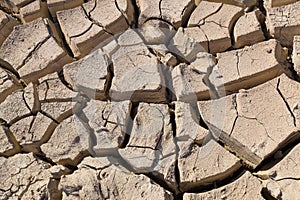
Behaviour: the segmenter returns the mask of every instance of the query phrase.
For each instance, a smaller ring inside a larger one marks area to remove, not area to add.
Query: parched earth
[[[277,199],[296,200],[300,198],[300,1],[290,0],[76,0],[0,0],[0,199],[181,199],[185,200],[216,199]]]

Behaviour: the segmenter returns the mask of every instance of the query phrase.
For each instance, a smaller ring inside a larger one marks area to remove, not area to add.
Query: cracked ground
[[[129,199],[168,199],[173,200],[228,199],[232,200],[273,199],[300,200],[300,1],[294,0],[137,0],[0,0],[0,199]]]

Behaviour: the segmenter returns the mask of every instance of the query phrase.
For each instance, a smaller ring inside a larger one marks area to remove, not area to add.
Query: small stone
[[[271,179],[269,180],[268,181],[268,182],[266,186],[270,195],[276,199],[281,199],[282,195],[282,192],[279,184],[275,181]]]
[[[175,67],[176,66],[178,62],[176,58],[173,54],[169,53],[168,52],[164,58],[164,63],[169,66],[171,67]]]
[[[72,172],[71,170],[61,165],[56,165],[52,167],[49,170],[51,174],[54,179],[58,179],[62,177],[61,176],[68,174]]]

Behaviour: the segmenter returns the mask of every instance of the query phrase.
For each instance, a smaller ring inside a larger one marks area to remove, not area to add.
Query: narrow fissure
[[[293,119],[293,123],[294,127],[297,127],[296,122],[296,118],[293,112],[284,96],[280,90],[280,79],[278,79],[277,85],[276,89],[281,98],[284,102],[290,114]]]
[[[251,150],[235,139],[231,137],[226,133],[215,126],[207,122],[207,124],[214,140],[216,141],[227,150],[238,158],[242,160],[243,166],[247,168],[248,169],[253,169],[261,162],[261,158],[251,151]]]
[[[81,5],[81,7],[83,10],[86,16],[90,22],[93,22],[91,23],[103,29],[104,32],[112,36],[114,36],[114,34],[106,29],[105,26],[104,26],[98,21],[93,18],[91,13],[92,13],[97,6],[97,2],[96,0],[94,6],[88,13],[83,5],[82,7]]]
[[[65,78],[64,74],[63,69],[58,72],[57,73],[58,76],[63,85],[72,91],[74,91],[74,90],[71,85],[71,84],[68,83]]]
[[[48,28],[51,29],[54,34],[54,37],[57,42],[57,43],[70,57],[74,58],[75,56],[67,42],[66,38],[63,32],[61,27],[56,18],[56,16],[52,16],[48,6],[47,1],[43,0],[40,0],[40,4],[41,10],[43,17],[49,20],[49,24]]]
[[[200,112],[199,108],[197,104],[197,102],[191,102],[190,105],[191,109],[190,109],[192,116],[193,120],[198,123],[201,127],[208,130],[208,127],[203,118]]]
[[[228,25],[228,29],[230,37],[231,43],[231,47],[234,47],[235,45],[235,39],[234,32],[235,26],[237,22],[244,14],[243,12],[245,11],[242,11],[238,13],[232,18],[232,22],[231,20],[229,27]]]
[[[38,143],[39,147],[40,146],[45,143],[48,142],[58,125],[63,121],[68,118],[72,116],[73,114],[73,110],[72,108],[68,110],[59,116],[56,120],[56,122],[52,121],[48,127],[47,128],[41,139]],[[55,123],[58,122],[60,123]]]
[[[202,78],[204,84],[209,88],[209,91],[211,99],[219,99],[220,97],[215,86],[212,83],[209,78],[212,73],[213,69],[216,66],[212,64],[207,68],[207,72],[206,74],[203,78],[203,80]]]
[[[25,59],[23,60],[21,65],[17,67],[16,66],[16,70],[18,70],[22,68],[32,57],[40,48],[43,44],[45,44],[50,37],[51,36],[47,36],[44,40],[40,42],[35,46],[34,47],[27,55]]]
[[[293,50],[292,48],[288,48],[288,50],[287,65],[288,65],[285,73],[288,77],[300,83],[300,71],[299,73],[295,70],[294,65],[292,58],[293,54]]]
[[[58,165],[57,164],[43,153],[39,147],[39,153],[34,153],[34,157],[38,159],[39,160],[41,160],[51,165],[52,166]],[[25,153],[29,153],[31,152],[27,152]]]
[[[205,20],[209,17],[219,12],[223,6],[223,3],[222,3],[215,12],[212,13],[207,15],[207,16],[204,17],[200,19],[199,20],[196,25],[189,26],[192,27],[199,27],[199,29],[201,25],[205,24]]]
[[[92,29],[92,28],[94,24],[92,23],[87,29],[82,32],[77,34],[77,35],[70,36],[70,38],[74,38],[82,36]]]
[[[277,148],[256,167],[253,171],[254,172],[264,171],[272,168],[273,167],[288,155],[290,151],[300,144],[300,132],[296,132],[292,136],[288,138],[280,144],[278,148]],[[276,158],[276,153],[277,155],[279,151],[282,157]]]
[[[106,80],[104,84],[104,90],[105,96],[107,100],[111,100],[110,91],[112,84],[112,83],[114,76],[114,67],[113,63],[108,57],[107,55],[106,57],[108,65],[107,68],[107,73]]]
[[[196,3],[195,5],[195,0],[193,0],[189,2],[189,5],[188,5],[183,9],[181,14],[182,18],[181,28],[182,26],[182,28],[186,28],[188,24],[190,18],[193,13],[197,7]]]
[[[15,69],[14,68],[11,64],[4,60],[0,58],[0,68],[4,70],[4,71],[8,73],[8,75],[16,85],[19,85],[23,87],[24,89],[26,85],[26,84],[21,78],[17,70]]]
[[[133,6],[134,12],[133,19],[134,17],[133,21],[134,20],[132,24],[131,23],[131,28],[138,28],[139,26],[139,22],[140,10],[137,3],[137,0],[131,0]]]
[[[166,99],[166,102],[169,103],[170,103],[177,100],[174,89],[173,84],[171,71],[169,67],[167,66],[163,66],[162,62],[161,65],[161,72],[160,70],[161,75],[165,82]]]
[[[156,20],[161,21],[169,25],[176,31],[177,31],[177,29],[173,24],[166,20],[162,18],[154,17],[150,17],[146,19],[144,23],[145,23],[151,20]]]
[[[159,14],[160,12],[159,17],[162,18],[162,1],[164,0],[160,0],[159,3],[159,7],[158,5],[159,9]]]
[[[119,148],[126,148],[126,147],[128,144],[130,139],[130,135],[133,127],[133,123],[138,111],[139,103],[140,102],[131,102],[130,109],[130,114],[126,121],[126,128],[125,132],[124,139],[120,145]]]
[[[262,14],[263,15],[256,16],[258,21],[259,21],[261,28],[261,29],[263,32],[265,39],[265,41],[269,40],[271,37],[268,29],[266,24],[266,20],[267,12],[264,6],[264,2],[263,0],[259,0],[259,2],[258,7]]]
[[[125,14],[127,13],[123,13],[125,12],[121,10],[118,4],[118,0],[115,0],[115,5],[119,12],[121,13],[125,20],[128,26],[131,27],[132,23],[133,22],[130,22],[127,15]]]
[[[175,180],[178,188],[176,189],[179,191],[173,191],[174,195],[177,195],[180,191],[180,184],[181,182],[180,177],[180,173],[178,163],[179,156],[180,150],[177,142],[177,128],[175,112],[175,105],[174,103],[170,103],[168,104],[169,110],[170,120],[172,128],[173,136],[173,141],[175,145],[175,152],[176,158],[175,156],[175,161],[174,166],[175,164],[174,170]]]
[[[266,200],[279,200],[275,198],[270,194],[270,193],[266,187],[264,187],[263,189],[262,187],[261,193],[262,197]]]

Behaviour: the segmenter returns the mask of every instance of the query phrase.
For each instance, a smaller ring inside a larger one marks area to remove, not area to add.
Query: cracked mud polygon
[[[300,199],[300,144],[300,2],[295,0],[151,0],[0,0],[0,199],[180,199],[184,200],[205,199]]]

